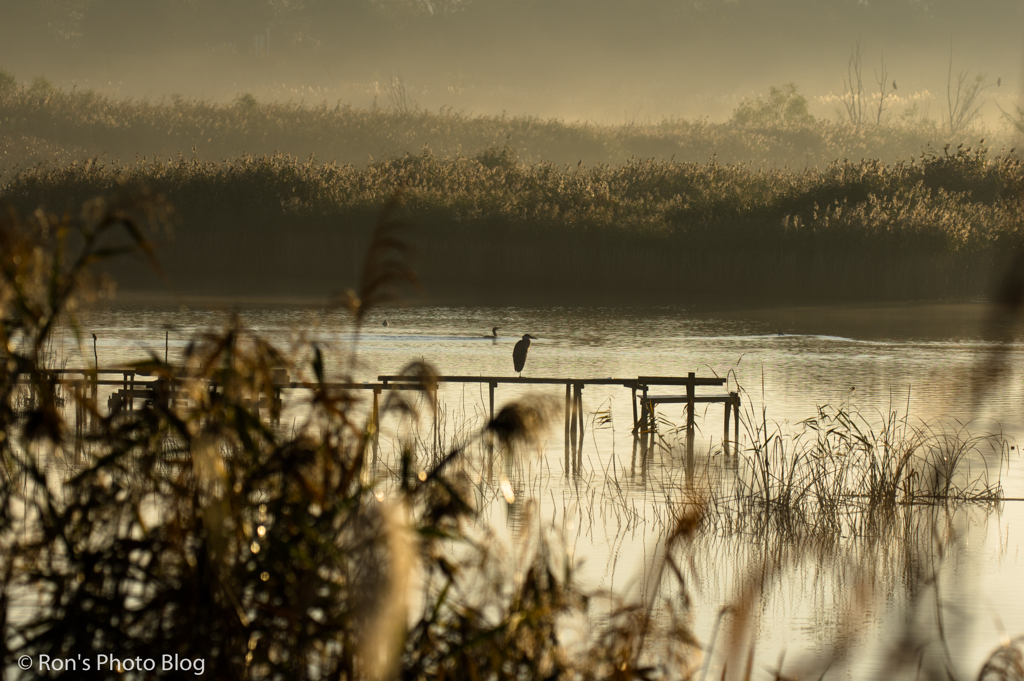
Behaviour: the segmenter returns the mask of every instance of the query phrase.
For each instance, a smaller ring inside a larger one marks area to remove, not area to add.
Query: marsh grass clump
[[[800,423],[797,432],[786,433],[778,426],[770,426],[764,414],[751,430],[751,445],[745,474],[740,478],[739,501],[757,520],[753,523],[798,536],[836,536],[855,526],[878,526],[895,517],[897,508],[921,505],[972,502],[991,503],[1003,498],[998,473],[993,481],[988,475],[1006,461],[1009,445],[998,435],[974,435],[965,423],[912,422],[907,414],[900,416],[894,411],[876,421],[843,407],[820,406],[817,415]]]

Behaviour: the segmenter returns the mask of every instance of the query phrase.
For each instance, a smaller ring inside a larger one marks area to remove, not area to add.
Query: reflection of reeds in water
[[[856,594],[838,623],[831,661],[847,656],[879,565],[898,567],[908,589],[920,593],[934,576],[933,516],[979,495],[941,464],[928,464],[931,449],[965,457],[961,434],[945,437],[892,420],[877,435],[843,412],[824,412],[808,424],[802,440],[756,427],[750,472],[729,495],[718,487],[650,479],[652,494],[638,505],[615,474],[579,479],[565,489],[581,523],[613,518],[630,530],[650,522],[660,539],[634,593],[585,591],[567,550],[538,529],[541,491],[519,473],[551,416],[551,406],[532,397],[505,407],[483,431],[401,438],[392,465],[375,466],[371,454],[379,426],[357,409],[360,396],[329,387],[323,355],[312,347],[290,354],[261,341],[236,323],[193,340],[181,368],[154,359],[145,367],[156,375],[180,378],[189,400],[103,418],[93,404],[97,427],[85,435],[84,463],[55,487],[28,447],[51,441],[57,458],[68,435],[40,366],[40,354],[8,343],[0,390],[0,443],[4,464],[0,489],[0,602],[4,609],[5,670],[21,655],[95,659],[98,644],[124,658],[201,657],[212,678],[599,678],[696,677],[724,655],[723,675],[746,676],[754,661],[758,609],[781,575],[796,565],[833,566],[837,523],[862,555],[847,584]],[[23,224],[7,223],[0,237],[25,247],[0,252],[4,275],[3,328],[9,339],[15,318],[29,348],[42,348],[55,327],[49,322],[78,288],[80,271],[30,262],[47,254],[45,229],[22,243]],[[694,628],[694,589],[725,566],[733,572],[734,596],[723,604],[725,635],[705,642]],[[310,393],[301,423],[275,429],[257,406],[281,367],[305,383]],[[421,362],[403,372],[421,391],[391,394],[381,411],[417,424],[425,406],[440,425],[448,416],[435,399],[436,373]],[[483,520],[487,498],[511,505],[517,533],[509,555]],[[387,266],[364,287],[354,319],[382,300],[379,288],[407,281],[404,268]],[[474,451],[485,452],[493,434],[508,490],[489,487]],[[11,407],[20,380],[27,380],[43,396],[34,410],[22,415]],[[851,521],[858,505],[891,510],[885,522]],[[32,593],[34,608],[11,612],[12,598]],[[574,639],[567,622],[588,622]]]

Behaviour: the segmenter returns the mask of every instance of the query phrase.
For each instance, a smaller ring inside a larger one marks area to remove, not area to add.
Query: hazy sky
[[[436,110],[444,105],[468,113],[530,114],[611,122],[656,120],[671,116],[726,118],[741,99],[767,93],[769,86],[793,82],[810,101],[815,116],[836,116],[832,95],[841,94],[851,50],[860,41],[866,90],[875,90],[882,65],[899,86],[890,115],[899,116],[916,103],[916,115],[939,119],[945,106],[950,53],[955,74],[986,75],[991,84],[989,116],[1015,104],[1024,87],[1024,3],[1012,0],[939,0],[697,0],[191,0],[0,0],[0,65],[25,83],[42,74],[59,87],[82,87],[122,96],[157,98],[174,94],[224,101],[249,91],[259,98],[390,106],[404,95],[406,105]]]

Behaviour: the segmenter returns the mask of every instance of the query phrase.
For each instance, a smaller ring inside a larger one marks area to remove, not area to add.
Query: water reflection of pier
[[[692,371],[685,376],[639,376],[635,378],[537,378],[482,376],[442,376],[436,378],[436,384],[453,383],[488,384],[490,420],[495,417],[495,390],[501,385],[560,385],[565,387],[564,431],[565,435],[566,472],[580,473],[585,426],[582,394],[586,386],[621,386],[631,390],[633,411],[634,467],[639,449],[642,466],[656,445],[658,435],[655,411],[659,404],[684,404],[686,412],[686,453],[688,462],[693,461],[696,404],[720,403],[724,405],[724,426],[722,444],[724,454],[734,453],[738,440],[740,398],[737,392],[697,395],[697,388],[725,386],[727,379],[719,377],[699,377]],[[92,413],[98,414],[99,386],[113,388],[107,400],[108,414],[135,410],[135,401],[170,406],[185,396],[180,389],[181,379],[154,377],[136,369],[61,369],[45,372],[74,392],[76,408],[76,430],[81,431]],[[368,390],[373,392],[372,416],[375,432],[378,432],[380,395],[385,391],[402,390],[427,390],[424,384],[412,381],[408,375],[380,375],[377,382],[331,382],[320,384],[291,381],[283,370],[275,373],[271,388],[276,405],[280,407],[282,391],[321,388],[332,390]],[[683,388],[684,394],[654,394],[656,388]],[[221,387],[212,379],[206,388],[214,395]],[[257,413],[264,404],[256,397],[252,405]],[[734,437],[730,438],[730,420]]]

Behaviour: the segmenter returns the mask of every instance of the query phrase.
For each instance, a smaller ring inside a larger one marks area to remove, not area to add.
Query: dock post
[[[134,372],[130,372],[129,377],[129,396],[128,403],[129,407],[128,412],[134,412],[134,396],[135,374]]]
[[[96,419],[98,415],[98,370],[94,370],[90,379],[91,387],[91,412],[89,422],[90,431],[94,431],[96,428]]]
[[[636,431],[638,420],[638,415],[636,393],[636,385],[634,384],[631,388],[632,399],[633,415],[633,419],[634,425],[633,430],[634,434]]]
[[[571,463],[570,458],[570,417],[572,409],[571,396],[571,384],[566,383],[565,388],[565,421],[564,425],[565,435],[564,439],[565,445],[565,470],[567,479],[570,474]]]
[[[648,423],[648,420],[653,420],[648,399],[648,386],[644,384],[642,391],[642,399],[640,420],[643,422],[641,428],[649,429],[654,424]]]
[[[635,424],[633,433],[635,438],[641,443],[640,451],[642,460],[646,455],[646,434],[647,430],[646,425],[646,403],[641,395],[639,407],[639,417]]]
[[[376,471],[378,461],[379,431],[379,396],[381,392],[381,388],[374,388],[373,393],[373,397],[372,416],[371,420],[372,426],[372,453],[373,457],[372,464],[372,469]]]
[[[373,406],[372,421],[374,428],[375,437],[379,430],[379,397],[381,392],[381,388],[374,388],[373,393]]]
[[[437,388],[433,391],[434,411],[434,460],[437,461],[444,457],[441,449],[440,416],[440,410],[438,390]]]
[[[649,435],[648,448],[648,452],[653,456],[654,450],[657,442],[656,437],[657,428],[656,415],[656,409],[655,402],[652,401],[648,403],[648,409],[647,414]]]
[[[576,472],[575,467],[577,444],[577,426],[578,402],[575,393],[575,385],[573,389],[572,408],[570,431],[572,458],[574,473]]]
[[[489,398],[490,416],[490,420],[493,421],[494,419],[494,396],[497,383],[492,381],[489,384]]]
[[[74,382],[73,389],[75,395],[76,431],[76,436],[74,442],[75,461],[80,462],[84,449],[84,439],[82,430],[86,423],[86,405],[84,404],[85,390],[85,379],[83,374],[83,378]],[[92,424],[91,415],[88,419],[89,424]]]
[[[582,467],[582,452],[584,440],[584,416],[582,400],[582,395],[584,384],[578,383],[576,387],[576,400],[578,404],[577,412],[579,421],[579,445],[576,452],[577,460],[577,464],[576,468],[579,473]]]
[[[84,415],[85,407],[81,403],[79,399],[76,399],[76,435],[74,438],[74,460],[77,464],[81,461],[84,451],[84,443],[85,439],[77,422],[79,414]],[[83,374],[82,384],[83,382],[82,395],[78,396],[79,398],[84,397],[85,390],[84,385],[85,379]],[[92,418],[89,417],[89,424],[92,425]],[[75,391],[77,394],[78,390],[76,387]]]
[[[653,435],[650,426],[650,406],[645,395],[641,405],[640,421],[638,422],[639,428],[641,459],[641,466],[642,476],[646,475],[647,458],[649,451],[649,442]]]
[[[688,461],[692,460],[694,451],[695,409],[695,372],[688,372],[687,395],[687,453]]]
[[[80,436],[82,426],[81,419],[83,410],[82,399],[82,392],[80,382],[76,380],[72,384],[73,399],[75,404],[75,426],[76,436]]]
[[[484,437],[487,453],[487,479],[489,480],[495,468],[495,435],[494,431],[488,428]],[[487,385],[489,386],[490,400],[490,420],[495,421],[495,389],[498,385],[495,381],[490,381]]]
[[[723,452],[725,456],[729,456],[730,453],[729,448],[729,443],[730,419],[732,407],[731,395],[729,400],[725,401],[724,420],[723,447]]]
[[[738,392],[731,392],[732,402],[733,407],[734,427],[733,450],[734,454],[738,454],[739,440],[739,424],[740,420],[739,415],[740,398]]]

